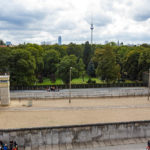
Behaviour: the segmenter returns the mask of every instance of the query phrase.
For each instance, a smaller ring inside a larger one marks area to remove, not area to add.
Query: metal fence
[[[85,88],[98,88],[113,87],[145,87],[148,85],[145,83],[116,83],[112,84],[73,84],[71,85],[72,89]],[[43,90],[47,89],[52,86],[53,86],[58,89],[68,89],[69,87],[69,85],[46,85],[40,86],[36,85],[34,86],[10,86],[10,90]]]
[[[71,97],[74,98],[87,98],[94,97],[92,98],[103,97],[113,97],[130,96],[144,96],[148,95],[148,88],[144,87],[139,87],[133,88],[130,87],[126,88],[101,88],[81,89],[71,89]],[[29,99],[27,98],[36,99],[54,99],[65,98],[69,98],[69,89],[63,89],[56,92],[52,91],[49,92],[45,90],[34,90],[16,91],[11,91],[10,95],[12,99]]]

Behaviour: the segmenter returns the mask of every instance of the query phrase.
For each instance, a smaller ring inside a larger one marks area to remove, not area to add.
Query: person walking
[[[8,147],[6,143],[3,148],[3,150],[8,150]]]

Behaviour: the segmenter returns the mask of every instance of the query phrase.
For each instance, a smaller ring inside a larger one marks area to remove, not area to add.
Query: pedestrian
[[[14,145],[13,150],[18,150],[18,146],[16,142],[17,141],[14,141]]]
[[[6,143],[3,148],[3,150],[8,150],[8,147]]]
[[[9,148],[9,150],[12,150],[13,148],[13,141],[10,141]]]
[[[147,146],[146,150],[150,150],[150,140],[148,140],[147,145]]]

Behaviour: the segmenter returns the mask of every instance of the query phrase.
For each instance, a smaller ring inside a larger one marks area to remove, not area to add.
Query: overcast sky
[[[93,20],[94,28],[93,37],[94,35],[93,43],[104,43],[104,41],[118,41],[126,43],[150,43],[150,0],[0,0],[0,39],[3,39],[5,42],[10,40],[13,44],[24,43],[22,42],[39,43],[39,44],[43,41],[51,41],[52,44],[57,42],[58,35],[62,35],[62,43],[68,43],[72,42],[77,43],[83,43],[86,41],[90,41],[90,30],[91,16],[93,16]]]

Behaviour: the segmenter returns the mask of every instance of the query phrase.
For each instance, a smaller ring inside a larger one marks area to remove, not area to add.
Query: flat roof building
[[[61,45],[62,43],[62,41],[61,36],[58,36],[58,45]]]

